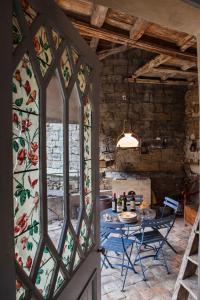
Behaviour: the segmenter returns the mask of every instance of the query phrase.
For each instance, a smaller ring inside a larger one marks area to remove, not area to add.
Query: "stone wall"
[[[63,125],[59,123],[48,123],[46,127],[47,133],[46,131],[47,141],[47,174],[56,174],[57,177],[53,176],[49,182],[51,182],[52,189],[62,187],[63,161]],[[75,124],[69,124],[69,169],[70,191],[78,191],[79,189],[80,160],[80,148],[79,129],[79,125]]]
[[[144,51],[134,49],[108,58],[103,61],[103,66],[101,78],[102,82],[102,87],[100,111],[100,154],[105,148],[104,138],[111,137],[113,140],[113,144],[116,145],[117,138],[121,134],[123,126],[123,121],[127,116],[127,100],[123,100],[125,94],[128,100],[130,96],[129,117],[132,121],[135,133],[144,141],[150,143],[155,141],[156,137],[167,138],[167,148],[150,150],[149,154],[141,154],[139,150],[118,150],[115,154],[115,164],[108,170],[121,171],[151,176],[152,186],[158,200],[162,200],[165,195],[177,197],[183,185],[184,174],[184,151],[183,151],[185,140],[185,96],[186,88],[184,87],[157,85],[127,84],[124,79],[132,74],[138,68],[143,65],[152,58],[152,55]]]

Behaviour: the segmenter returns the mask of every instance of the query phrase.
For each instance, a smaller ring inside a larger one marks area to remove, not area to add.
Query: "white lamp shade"
[[[138,147],[139,145],[139,140],[134,137],[131,133],[124,133],[124,136],[122,138],[121,137],[117,143],[117,147],[124,148],[131,148]]]

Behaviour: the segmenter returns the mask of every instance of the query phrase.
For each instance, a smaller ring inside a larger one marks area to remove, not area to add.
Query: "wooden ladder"
[[[189,299],[200,300],[200,292],[199,267],[198,248],[199,250],[199,232],[200,212],[200,208],[199,208],[194,225],[193,225],[186,250],[184,255],[178,277],[176,282],[173,296],[171,300],[184,300]]]

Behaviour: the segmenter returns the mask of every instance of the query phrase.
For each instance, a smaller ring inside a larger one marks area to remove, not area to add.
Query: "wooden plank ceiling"
[[[95,4],[88,0],[55,0],[58,5],[63,9],[74,25],[90,46],[97,54],[100,60],[102,60],[111,55],[125,51],[129,48],[136,48],[145,50],[155,55],[153,59],[148,62],[137,70],[130,77],[125,79],[131,82],[157,84],[188,85],[194,85],[197,81],[197,44],[196,37],[185,33],[172,30],[136,17],[101,5]]]

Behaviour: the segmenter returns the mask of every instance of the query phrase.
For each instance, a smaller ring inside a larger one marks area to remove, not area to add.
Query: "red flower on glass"
[[[32,148],[33,152],[36,152],[38,148],[38,144],[35,142],[36,143],[31,142],[31,150]]]
[[[18,119],[18,115],[15,113],[13,113],[13,122],[18,124],[19,120]]]
[[[35,91],[34,89],[29,96],[28,101],[27,99],[26,105],[28,105],[33,102],[35,102],[36,97],[37,93],[36,89]]]
[[[20,241],[22,245],[23,251],[26,247],[26,243],[27,245],[28,238],[24,236],[25,237],[22,237]]]
[[[18,260],[17,260],[20,266],[23,266],[23,262],[21,257],[19,257]]]
[[[29,255],[26,262],[26,269],[27,267],[30,271],[30,269],[32,265],[32,259]]]
[[[17,219],[16,224],[14,228],[14,232],[17,234],[19,234],[25,230],[26,230],[26,229],[28,225],[27,220],[28,222],[28,217],[26,213],[25,212],[22,216]]]
[[[34,188],[38,181],[38,179],[31,180],[30,176],[28,176],[28,180],[31,187],[34,189]]]
[[[21,87],[22,84],[22,80],[20,70],[17,69],[15,73],[15,78],[19,83]]]
[[[29,4],[27,0],[21,0],[21,4],[24,10],[25,9],[26,10],[29,6]]]
[[[22,132],[24,132],[28,130],[28,129],[32,124],[33,123],[28,120],[30,119],[25,119],[27,120],[22,120]]]
[[[16,289],[20,289],[22,286],[21,282],[17,280],[16,281]]]
[[[28,97],[29,93],[30,95],[31,89],[30,84],[28,80],[26,80],[26,81],[23,87],[24,87],[24,88]]]
[[[36,54],[38,54],[40,50],[40,44],[37,37],[35,36],[33,39],[34,49],[35,47]]]
[[[22,165],[26,157],[26,149],[21,149],[18,153],[17,157],[19,165]]]
[[[29,162],[34,166],[36,166],[38,161],[38,155],[37,155],[31,150],[29,150],[28,155]]]

